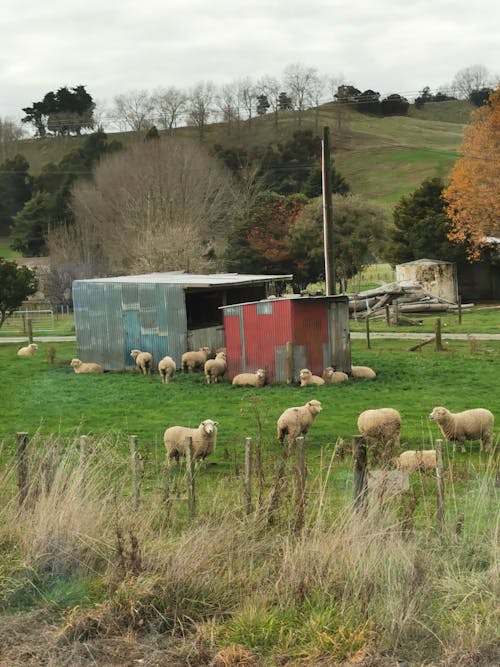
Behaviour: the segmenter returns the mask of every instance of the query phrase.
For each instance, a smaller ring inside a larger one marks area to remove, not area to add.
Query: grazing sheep
[[[322,409],[320,401],[314,399],[309,401],[303,406],[288,408],[283,412],[277,421],[277,436],[281,445],[287,435],[290,444],[296,438],[307,433],[312,425],[315,418],[320,413]]]
[[[35,343],[30,343],[28,346],[20,348],[17,352],[17,356],[24,357],[31,356],[37,351],[38,347],[39,346]]]
[[[369,367],[365,366],[351,366],[351,373],[353,378],[363,378],[376,379],[376,374],[374,370]]]
[[[133,349],[129,355],[135,360],[137,366],[140,370],[142,374],[146,375],[150,375],[151,371],[153,367],[153,357],[151,353],[147,352],[142,352],[137,349]]]
[[[235,386],[244,386],[246,385],[256,387],[261,387],[265,384],[266,380],[266,371],[263,369],[259,369],[254,373],[242,373],[237,375],[233,378],[232,383]]]
[[[204,369],[205,375],[207,380],[207,384],[217,383],[223,376],[227,369],[226,357],[226,353],[222,351],[217,353],[215,359],[209,359],[205,362]]]
[[[300,379],[300,387],[309,386],[316,386],[325,384],[325,380],[317,375],[313,375],[309,369],[305,368],[301,370],[299,375]]]
[[[412,472],[416,471],[435,470],[437,463],[435,450],[408,450],[401,453],[396,459],[396,468],[402,471]]]
[[[381,462],[387,463],[393,454],[394,450],[400,446],[401,417],[398,411],[392,408],[381,408],[377,409],[370,409],[362,412],[359,416],[357,422],[358,429],[361,435],[375,443],[372,449],[374,462]],[[379,446],[381,442],[385,445],[383,451]]]
[[[450,441],[463,443],[466,440],[480,440],[481,452],[484,448],[487,452],[491,449],[494,423],[494,416],[491,411],[483,408],[478,408],[466,410],[458,413],[453,413],[444,407],[439,406],[434,408],[428,418],[437,423],[443,436]]]
[[[207,360],[210,353],[210,348],[206,347],[202,347],[197,351],[189,351],[182,354],[181,361],[182,370],[185,372],[190,372],[198,368],[201,369],[205,366],[204,365]]]
[[[204,459],[215,450],[218,422],[214,421],[210,419],[206,419],[199,424],[198,428],[191,428],[179,426],[174,426],[166,429],[164,433],[164,441],[167,457],[167,464],[168,466],[174,458],[178,463],[180,457],[185,457],[188,437],[192,437],[193,455],[195,459]]]
[[[341,371],[337,371],[331,366],[324,369],[323,374],[323,379],[326,384],[334,384],[343,382],[349,379],[347,374]]]
[[[70,361],[70,366],[74,368],[75,373],[79,374],[82,373],[104,373],[104,368],[100,364],[91,362],[85,363],[79,359],[75,358]]]
[[[175,375],[176,371],[176,366],[175,362],[171,357],[167,355],[160,360],[158,364],[158,371],[160,375],[162,383],[168,383],[171,378]]]

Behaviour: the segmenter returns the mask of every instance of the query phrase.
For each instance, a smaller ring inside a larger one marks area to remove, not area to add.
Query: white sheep
[[[300,379],[300,387],[309,386],[317,386],[325,384],[325,380],[317,375],[313,375],[309,369],[305,368],[301,370],[299,375]]]
[[[261,387],[265,384],[266,380],[266,371],[263,369],[259,369],[254,373],[242,373],[235,376],[232,381],[232,385],[237,386],[246,386]]]
[[[171,378],[175,375],[176,371],[176,366],[175,362],[171,357],[167,355],[160,360],[158,364],[158,371],[160,375],[162,383],[168,383]]]
[[[86,363],[77,358],[73,358],[70,363],[70,366],[74,368],[74,372],[78,374],[95,373],[104,373],[104,368],[100,364],[92,362],[88,362]]]
[[[23,357],[32,356],[37,351],[38,347],[39,346],[35,343],[30,343],[28,346],[20,348],[17,352],[17,356]]]
[[[277,420],[277,438],[282,445],[287,435],[290,444],[295,438],[306,434],[312,425],[316,417],[322,410],[321,402],[317,400],[313,399],[302,406],[287,408]]]
[[[358,429],[361,435],[370,440],[374,441],[375,445],[372,449],[374,462],[382,461],[387,463],[394,450],[400,446],[401,417],[399,412],[392,408],[380,408],[378,409],[369,409],[362,412],[359,416],[357,422]],[[378,446],[382,443],[385,446],[383,450]]]
[[[349,378],[347,374],[341,371],[337,371],[331,366],[324,369],[323,374],[323,378],[326,384],[334,384],[343,382],[348,380]]]
[[[396,468],[402,471],[412,472],[417,471],[433,470],[437,467],[436,450],[406,450],[399,455],[395,460]]]
[[[442,434],[445,438],[453,442],[457,441],[463,444],[465,440],[480,440],[481,452],[483,448],[487,451],[491,450],[494,422],[494,416],[492,412],[487,409],[481,408],[470,409],[457,413],[452,413],[446,407],[439,406],[434,408],[428,418],[437,423]]]
[[[205,363],[204,368],[204,372],[207,380],[207,384],[217,383],[223,376],[227,369],[226,355],[227,354],[223,351],[217,353],[215,359],[208,359]]]
[[[153,367],[153,357],[151,353],[147,352],[143,352],[137,349],[133,349],[129,355],[135,360],[137,366],[140,370],[142,374],[146,375],[150,374]]]
[[[190,372],[198,368],[202,369],[204,365],[207,360],[210,353],[210,347],[200,347],[198,351],[189,351],[182,354],[181,359],[181,364],[183,372]]]
[[[351,366],[351,374],[353,378],[364,378],[375,379],[376,375],[375,371],[369,367],[365,366]]]
[[[167,466],[175,459],[178,463],[180,457],[185,457],[186,453],[188,436],[192,438],[193,456],[196,459],[202,459],[214,452],[216,445],[216,441],[218,422],[214,421],[210,419],[206,419],[199,424],[198,428],[191,428],[179,426],[173,426],[166,429],[164,433],[164,442],[166,450],[167,460]]]

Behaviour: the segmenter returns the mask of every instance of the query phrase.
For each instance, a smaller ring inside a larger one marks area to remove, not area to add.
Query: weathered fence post
[[[137,511],[139,504],[139,493],[138,458],[138,437],[135,435],[131,435],[130,438],[131,470],[132,480],[132,506],[134,511]]]
[[[442,339],[441,332],[441,319],[437,317],[435,324],[435,350],[436,352],[443,351]]]
[[[444,502],[444,488],[443,465],[443,440],[438,438],[435,442],[436,458],[436,468],[437,490],[437,509],[438,527],[440,532],[443,533],[445,525]]]
[[[30,318],[27,319],[28,337],[29,343],[32,344],[33,342],[33,330],[32,319]]]
[[[297,534],[301,532],[304,526],[305,510],[305,493],[306,471],[305,448],[305,438],[302,436],[298,436],[295,441],[296,449],[296,459],[297,463],[296,467],[297,493],[297,507],[295,527],[295,531]]]
[[[354,435],[352,442],[352,447],[354,462],[354,505],[356,509],[364,508],[366,503],[367,485],[367,450],[365,441],[362,435]]]
[[[389,304],[386,304],[385,307],[385,314],[386,322],[387,326],[390,326],[391,322],[390,321],[390,308]]]
[[[188,436],[186,440],[186,478],[187,486],[188,508],[189,518],[194,518],[196,510],[195,501],[195,490],[194,467],[193,446],[192,441],[192,437]]]
[[[244,482],[244,499],[245,513],[250,515],[252,508],[252,439],[248,436],[245,440],[245,459]]]
[[[367,314],[365,322],[366,330],[366,336],[367,348],[371,350],[370,333],[370,324],[369,315]]]
[[[398,326],[399,324],[399,303],[398,299],[395,299],[393,303],[394,309],[394,322],[395,326]]]
[[[18,432],[16,435],[16,454],[18,469],[18,502],[21,508],[24,504],[28,495],[29,485],[29,469],[28,452],[29,434],[26,432]]]
[[[286,342],[286,380],[287,384],[291,384],[293,381],[293,342]]]
[[[458,324],[461,325],[462,323],[462,302],[461,297],[462,296],[458,295],[457,304],[458,302]]]

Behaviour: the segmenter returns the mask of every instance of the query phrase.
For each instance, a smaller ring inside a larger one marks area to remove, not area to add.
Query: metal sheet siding
[[[223,310],[224,320],[224,327],[228,370],[227,374],[230,381],[236,375],[243,371],[242,326],[242,316],[243,306],[232,306]]]
[[[328,336],[330,351],[330,362],[326,365],[330,365],[349,374],[351,371],[351,357],[350,338],[349,321],[348,298],[346,297],[345,301],[337,301],[328,303]]]
[[[328,341],[328,328],[327,305],[324,300],[295,300],[292,307],[293,335],[293,347],[303,347],[303,354],[301,358],[305,364],[301,367],[308,367],[313,374],[321,376],[324,368],[323,363],[323,344]],[[300,369],[294,364],[294,376],[298,376]]]

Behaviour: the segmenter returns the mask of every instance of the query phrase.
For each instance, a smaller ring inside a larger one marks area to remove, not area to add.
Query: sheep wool
[[[20,348],[17,352],[17,356],[22,357],[24,357],[33,356],[34,354],[38,349],[38,345],[36,343],[32,343],[27,346]]]
[[[299,375],[300,379],[300,387],[309,386],[317,386],[325,384],[325,380],[317,375],[313,375],[309,369],[306,368],[301,370]]]
[[[153,367],[153,357],[151,353],[147,352],[143,352],[137,349],[133,349],[129,355],[135,360],[137,366],[142,374],[146,375],[150,374]]]
[[[162,383],[166,384],[173,378],[176,372],[176,366],[175,362],[171,357],[167,355],[160,360],[158,364],[158,371],[160,375]]]
[[[225,351],[221,351],[216,354],[215,359],[209,359],[205,362],[204,369],[205,377],[206,375],[207,384],[211,384],[219,382],[222,378],[227,369],[226,355]]]
[[[266,373],[264,369],[259,369],[254,373],[242,373],[235,376],[232,381],[232,385],[237,386],[246,386],[261,387],[265,385],[266,379]]]
[[[484,448],[487,452],[491,449],[493,437],[494,419],[494,415],[490,410],[483,408],[476,408],[467,410],[457,413],[452,413],[446,407],[438,406],[433,409],[429,416],[429,419],[436,422],[444,438],[454,442],[457,441],[462,443],[466,440],[479,440],[481,444],[481,449]]]
[[[104,373],[104,368],[100,364],[92,362],[88,362],[86,363],[77,358],[73,358],[70,363],[70,366],[74,368],[74,372],[78,374],[97,373]]]
[[[394,447],[400,447],[401,416],[399,412],[392,408],[380,408],[378,409],[369,409],[362,412],[359,416],[357,422],[358,429],[361,435],[379,442],[387,443],[391,441]]]
[[[313,423],[315,419],[322,409],[321,402],[317,400],[313,399],[302,406],[287,408],[277,420],[277,436],[280,443],[283,444],[286,436],[289,442],[290,444],[296,438],[302,435],[306,435]]]
[[[167,465],[170,465],[174,458],[178,463],[180,457],[185,457],[188,444],[186,439],[192,438],[193,458],[202,460],[215,451],[218,422],[210,419],[206,419],[199,424],[198,428],[191,428],[180,426],[173,426],[166,429],[164,433],[164,444],[166,449]]]
[[[437,462],[435,450],[408,450],[401,453],[396,459],[396,468],[402,471],[410,472],[432,470],[436,469]]]
[[[376,374],[374,370],[369,367],[365,366],[351,366],[351,373],[353,378],[361,378],[376,379]]]
[[[210,353],[210,348],[205,346],[206,347],[200,347],[198,351],[188,351],[182,354],[181,359],[181,367],[184,372],[191,372],[197,369],[203,369],[204,365],[207,360]]]
[[[323,379],[326,384],[335,384],[343,382],[348,380],[349,378],[347,374],[341,371],[337,371],[331,366],[324,369],[323,374]]]

